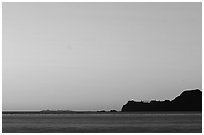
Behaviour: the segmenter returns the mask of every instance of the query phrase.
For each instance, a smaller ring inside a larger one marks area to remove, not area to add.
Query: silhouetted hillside
[[[149,103],[132,101],[128,101],[128,102],[125,106],[124,104],[121,111],[125,112],[126,111],[202,111],[202,93],[200,90],[196,89],[197,90],[190,90],[182,92],[180,95],[173,100],[172,101],[168,100],[162,101],[150,101]]]

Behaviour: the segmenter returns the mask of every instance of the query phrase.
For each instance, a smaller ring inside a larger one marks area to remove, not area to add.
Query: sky
[[[121,110],[122,106],[132,99],[139,101],[160,100],[173,99],[183,91],[189,89],[202,89],[202,3],[124,3],[117,3],[112,3],[3,3],[2,28],[2,64],[2,102],[4,111],[23,110],[67,110],[84,111],[109,110],[113,109],[117,110]]]

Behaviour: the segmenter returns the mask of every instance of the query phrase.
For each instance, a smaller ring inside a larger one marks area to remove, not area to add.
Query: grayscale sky
[[[152,100],[150,99],[162,100],[167,99],[171,100],[181,93],[182,91],[187,89],[202,88],[202,27],[201,3],[3,3],[3,90],[2,94],[3,100],[3,110],[34,110],[53,109],[76,110],[108,110],[113,109],[120,110],[125,103],[130,99],[139,100]]]

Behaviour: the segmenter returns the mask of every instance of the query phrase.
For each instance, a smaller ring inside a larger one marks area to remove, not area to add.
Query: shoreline
[[[3,111],[2,114],[155,114],[170,113],[176,113],[174,114],[183,113],[202,113],[202,111],[143,111],[127,112],[105,112],[89,111],[68,111],[70,112],[62,111],[51,111],[47,112],[37,111]]]

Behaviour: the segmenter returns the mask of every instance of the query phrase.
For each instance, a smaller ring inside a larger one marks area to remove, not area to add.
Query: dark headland
[[[121,111],[123,112],[127,112],[144,111],[202,111],[202,92],[198,89],[194,89],[196,90],[187,90],[181,93],[181,94],[171,101],[169,100],[159,101],[153,100],[149,102],[144,102],[142,101],[138,102],[131,100],[132,101],[128,101],[128,103],[124,105],[123,106]]]
[[[149,102],[142,102],[144,101],[137,102],[132,100],[127,102],[127,104],[123,105],[121,111],[122,112],[140,112],[145,111],[143,112],[154,111],[202,111],[202,92],[198,89],[194,89],[196,90],[187,90],[183,92],[178,96],[174,99],[170,101],[170,100],[159,101],[153,100]],[[120,111],[118,112],[116,110],[104,111],[106,110],[98,111],[80,111],[60,110],[43,110],[41,111],[4,111],[1,113],[6,114],[64,114],[81,113],[120,113]]]

